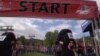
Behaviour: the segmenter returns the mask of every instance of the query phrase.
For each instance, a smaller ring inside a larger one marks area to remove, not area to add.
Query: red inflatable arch
[[[68,19],[66,18],[81,19],[92,19],[96,17],[98,17],[98,8],[96,2],[92,2],[88,1],[89,2],[85,1],[71,0],[0,0],[0,17],[53,17],[60,18],[64,18]]]

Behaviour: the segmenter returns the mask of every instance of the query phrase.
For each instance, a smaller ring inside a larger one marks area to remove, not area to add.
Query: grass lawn
[[[50,55],[49,55],[41,53],[36,52],[33,52],[29,53],[23,54],[23,56],[52,56]]]

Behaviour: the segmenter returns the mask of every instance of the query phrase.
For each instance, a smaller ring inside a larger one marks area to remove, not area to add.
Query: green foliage
[[[45,37],[46,37],[44,41],[45,45],[47,46],[51,46],[55,43],[57,35],[58,35],[58,31],[56,29],[54,32],[50,32],[50,31],[46,33]]]
[[[87,37],[89,36],[85,37],[85,42],[88,43],[93,43],[93,37]]]
[[[19,40],[20,38],[20,40],[23,44],[24,46],[27,42],[27,38],[26,40],[25,36],[20,36]]]
[[[31,53],[26,53],[21,56],[50,56],[52,55],[48,55],[43,53],[33,52],[29,52]]]
[[[33,44],[35,45],[39,44],[43,44],[43,40],[37,39],[33,39]]]
[[[85,41],[85,43],[89,43],[93,44],[93,37],[87,36],[88,37],[84,37]],[[82,43],[83,39],[84,38],[80,38],[80,39],[75,40],[77,41],[81,41]]]
[[[24,45],[29,45],[27,44],[32,43],[33,46],[38,43],[43,43],[43,40],[31,38],[30,39],[26,39],[25,36],[21,36],[18,38],[22,43]]]

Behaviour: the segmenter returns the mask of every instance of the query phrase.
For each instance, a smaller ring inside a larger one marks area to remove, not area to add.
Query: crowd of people
[[[5,39],[2,41],[0,41],[0,56],[21,56],[22,53],[29,52],[37,51],[38,49],[39,52],[46,53],[57,56],[86,56],[87,53],[88,56],[91,56],[89,55],[93,56],[92,55],[95,56],[95,50],[94,52],[95,49],[92,44],[91,46],[90,44],[85,47],[84,47],[83,43],[76,43],[76,42],[73,38],[72,31],[68,29],[62,29],[59,33],[57,37],[56,41],[54,45],[50,47],[46,47],[43,45],[41,45],[37,48],[32,45],[32,43],[31,43],[26,46],[25,46],[20,42],[22,41],[17,40],[15,34],[12,32],[7,32],[2,34],[1,36],[5,36]],[[86,48],[86,53],[85,53],[84,49],[85,50],[84,48]]]

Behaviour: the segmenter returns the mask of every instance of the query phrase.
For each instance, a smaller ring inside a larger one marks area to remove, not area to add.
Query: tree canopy
[[[44,41],[45,45],[47,46],[51,46],[55,43],[58,33],[58,31],[56,30],[53,32],[50,31],[46,33],[45,37],[46,37]]]

